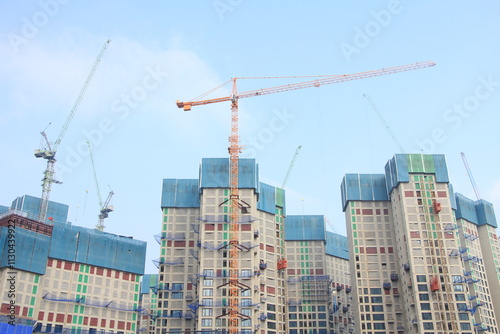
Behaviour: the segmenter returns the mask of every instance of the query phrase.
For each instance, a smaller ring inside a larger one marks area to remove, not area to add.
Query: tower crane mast
[[[74,116],[91,81],[107,47],[111,40],[107,40],[103,46],[91,69],[81,90],[61,130],[57,139],[52,143],[50,143],[44,131],[40,132],[43,138],[41,149],[37,149],[34,154],[36,158],[43,158],[47,160],[47,166],[44,172],[44,177],[42,180],[42,193],[38,218],[39,222],[45,222],[46,218],[52,183],[60,184],[63,183],[54,179],[55,168],[54,167],[56,161],[55,157],[58,147],[66,132]]]
[[[238,280],[239,268],[239,232],[238,215],[239,205],[238,176],[238,168],[239,154],[242,148],[239,143],[238,122],[238,99],[282,92],[343,82],[362,79],[407,71],[420,69],[435,66],[435,62],[427,61],[426,62],[411,64],[352,74],[338,75],[316,76],[322,78],[313,80],[261,89],[238,93],[237,86],[237,80],[242,79],[270,79],[270,77],[254,77],[250,78],[238,77],[233,78],[227,82],[232,82],[232,86],[231,95],[212,99],[200,100],[194,100],[185,102],[177,101],[176,103],[178,107],[188,111],[194,106],[204,105],[228,101],[231,101],[231,133],[229,138],[230,170],[230,223],[229,276],[229,307],[226,314],[229,318],[228,322],[229,334],[237,334],[239,329],[239,319],[243,317],[238,308],[240,295],[239,293],[240,285]],[[216,90],[213,88],[210,93]],[[206,93],[201,96],[206,96]]]

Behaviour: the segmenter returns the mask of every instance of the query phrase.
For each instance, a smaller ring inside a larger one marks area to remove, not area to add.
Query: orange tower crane
[[[241,285],[238,280],[239,274],[239,227],[238,223],[239,215],[238,166],[239,154],[242,148],[240,145],[238,127],[238,99],[283,92],[324,85],[356,80],[414,70],[431,67],[437,65],[431,61],[417,63],[351,74],[335,75],[309,76],[319,78],[319,79],[255,90],[238,93],[237,86],[237,80],[242,79],[299,78],[299,76],[291,77],[236,77],[202,95],[194,100],[186,102],[176,101],[178,107],[188,111],[194,106],[204,105],[228,101],[231,101],[231,133],[229,138],[230,170],[230,247],[229,254],[230,258],[229,265],[230,269],[229,286],[229,308],[227,314],[229,317],[228,325],[229,329],[229,334],[237,334],[239,327],[239,319],[244,317],[239,311],[238,305],[239,305]],[[201,100],[204,97],[230,82],[232,82],[232,88],[231,95],[217,98]]]

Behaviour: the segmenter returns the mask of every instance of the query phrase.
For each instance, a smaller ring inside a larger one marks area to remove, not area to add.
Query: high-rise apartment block
[[[397,154],[385,165],[385,174],[346,174],[341,185],[342,200],[348,232],[353,300],[356,316],[356,334],[409,333],[439,334],[450,333],[470,334],[480,332],[498,333],[500,280],[498,263],[500,255],[496,231],[497,225],[491,203],[484,200],[473,201],[454,193],[449,180],[444,155]]]
[[[0,298],[1,304],[0,315],[10,323],[22,325],[27,324],[34,328],[34,333],[114,333],[131,334],[136,333],[138,317],[141,313],[139,306],[139,292],[140,278],[144,271],[146,243],[126,237],[72,225],[66,222],[67,214],[67,206],[53,202],[49,202],[48,212],[54,224],[44,224],[32,218],[37,217],[40,199],[28,196],[24,196],[15,200],[10,208],[0,215]]]
[[[288,334],[302,334],[351,333],[354,329],[352,299],[349,270],[347,237],[325,230],[325,216],[315,215],[288,215],[285,220],[285,227],[286,249],[288,264],[287,274],[288,302]]]
[[[164,179],[161,206],[163,213],[162,231],[160,236],[161,256],[157,263],[159,268],[158,293],[158,309],[156,329],[158,334],[192,331],[199,331],[207,333],[227,332],[228,327],[230,256],[230,247],[238,248],[238,333],[286,333],[286,308],[287,304],[286,285],[286,269],[284,229],[283,221],[285,206],[283,190],[258,181],[258,165],[251,159],[239,159],[239,200],[238,243],[231,246],[229,217],[230,211],[230,163],[228,158],[202,159],[198,179]]]
[[[138,324],[138,329],[140,333],[147,334],[155,334],[156,322],[156,318],[158,302],[157,300],[158,276],[157,274],[145,274],[142,278],[141,283],[139,303],[139,307],[142,311],[142,314],[139,319]]]

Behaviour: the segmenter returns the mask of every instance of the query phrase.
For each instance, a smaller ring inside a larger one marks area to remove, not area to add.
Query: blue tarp
[[[323,240],[325,240],[325,232],[326,234],[324,216],[320,215],[290,215],[285,218],[285,240],[288,241]]]
[[[456,218],[458,219],[462,218],[470,222],[480,226],[486,224],[496,228],[498,227],[494,211],[493,204],[487,201],[481,199],[477,201],[475,201],[466,197],[461,194],[457,193],[455,197],[456,197],[457,208],[455,212]]]
[[[276,206],[278,206],[276,192],[277,188],[271,186],[264,183],[259,183],[260,192],[257,204],[257,209],[263,211],[273,214],[277,213],[276,212]]]
[[[203,158],[200,168],[200,184],[201,188],[230,188],[230,158]],[[238,172],[239,188],[252,188],[257,190],[258,184],[258,165],[256,164],[255,159],[238,159]]]
[[[346,174],[343,179],[341,186],[342,207],[345,212],[348,201],[388,201],[389,199],[386,191],[385,174]]]
[[[175,208],[173,207],[195,208],[200,207],[199,196],[199,183],[197,179],[164,179],[163,182],[161,204],[162,208],[168,207]]]
[[[446,163],[444,155],[440,154],[435,154],[431,155],[425,154],[396,154],[393,158],[388,161],[385,167],[385,171],[387,183],[387,193],[390,193],[394,187],[397,187],[400,182],[409,182],[409,174],[414,173],[435,174],[436,182],[444,183],[448,183],[449,180]]]
[[[146,242],[137,240],[127,237],[121,236],[77,226],[65,225],[67,226],[54,226],[51,244],[50,245],[49,257],[69,261],[76,262],[128,272],[142,275],[144,272],[146,249]]]
[[[478,218],[478,225],[483,225],[487,224],[491,226],[496,228],[498,227],[494,211],[493,204],[482,199],[476,202],[476,210]]]
[[[158,285],[158,275],[156,274],[145,274],[142,278],[140,290],[141,294],[147,294],[151,292],[151,287],[157,287]]]
[[[344,259],[349,260],[348,246],[348,242],[347,237],[334,233],[327,231],[326,234],[326,244],[325,246],[326,250],[326,254]]]
[[[41,234],[20,228],[16,228],[15,231],[15,243],[14,248],[15,261],[14,268],[38,274],[45,274],[47,260],[50,242],[50,237],[46,235]],[[7,227],[0,227],[0,267],[8,267],[10,262],[9,261],[8,252],[9,248],[8,243],[8,237],[9,233]]]
[[[455,212],[457,220],[458,219],[462,218],[470,222],[477,224],[478,220],[474,201],[473,200],[466,197],[459,193],[456,193],[456,197],[457,209]]]
[[[11,208],[28,213],[28,217],[35,220],[38,216],[40,209],[40,204],[41,200],[40,198],[27,195],[25,195],[15,199],[12,203]],[[54,222],[66,224],[68,216],[69,206],[67,205],[51,201],[49,201],[47,212],[47,218],[52,216],[52,221]]]
[[[17,325],[11,325],[7,323],[4,323],[0,322],[0,333],[3,334],[29,334],[33,333],[33,327],[31,326],[15,324]]]
[[[457,205],[456,198],[454,192],[453,187],[451,183],[448,184],[448,189],[450,201],[451,206],[453,210],[455,210],[457,209]]]

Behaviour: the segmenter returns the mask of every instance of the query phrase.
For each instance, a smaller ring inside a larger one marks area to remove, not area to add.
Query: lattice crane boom
[[[242,316],[238,309],[239,300],[240,296],[239,291],[241,285],[238,281],[239,269],[239,230],[238,221],[240,204],[238,188],[238,166],[239,154],[242,148],[239,144],[238,121],[238,99],[314,87],[330,84],[361,79],[430,67],[435,66],[434,62],[429,61],[424,62],[352,74],[323,76],[319,79],[261,89],[238,93],[237,88],[237,80],[250,78],[235,77],[229,81],[232,85],[231,95],[212,99],[198,100],[194,100],[186,102],[176,101],[178,107],[188,111],[194,106],[204,105],[228,101],[231,101],[231,133],[229,138],[230,144],[229,148],[230,160],[230,234],[229,266],[230,268],[229,287],[229,307],[227,313],[229,317],[228,325],[229,329],[229,334],[237,334],[239,327],[239,320]],[[205,92],[202,97],[207,96]],[[210,92],[216,91],[213,88]]]
[[[286,175],[283,181],[281,189],[285,189],[287,182],[293,168],[298,155],[302,147],[303,146],[299,145],[296,150],[293,157]]]
[[[107,40],[103,46],[91,69],[81,90],[63,126],[57,139],[51,145],[44,131],[41,132],[42,136],[45,141],[44,144],[42,140],[42,148],[35,150],[34,156],[38,158],[43,158],[47,160],[47,166],[44,172],[44,177],[42,180],[42,193],[38,218],[39,221],[44,222],[46,218],[50,194],[52,183],[61,184],[62,182],[53,179],[55,171],[54,166],[56,161],[55,157],[57,149],[67,130],[74,116],[91,81],[107,47],[111,40]]]
[[[270,94],[319,86],[362,79],[413,70],[421,69],[437,65],[431,61],[417,63],[369,71],[351,74],[326,76],[319,79],[302,82],[249,91],[236,94],[236,98],[238,99]],[[218,98],[203,100],[183,102],[177,100],[177,106],[180,108],[184,108],[185,111],[191,110],[191,106],[196,106],[216,103],[233,100],[234,93],[230,96],[227,96]],[[239,79],[247,79],[244,77],[239,78],[232,78],[233,84]]]
[[[478,188],[476,184],[470,168],[467,161],[465,154],[462,152],[461,151],[461,156],[467,172],[469,178],[474,191],[476,196],[477,200],[480,200],[481,198],[479,193]]]
[[[367,99],[367,100],[370,104],[372,108],[375,112],[379,118],[396,145],[402,154],[406,152],[395,135],[376,106],[375,104],[369,96],[365,94],[362,95]]]

